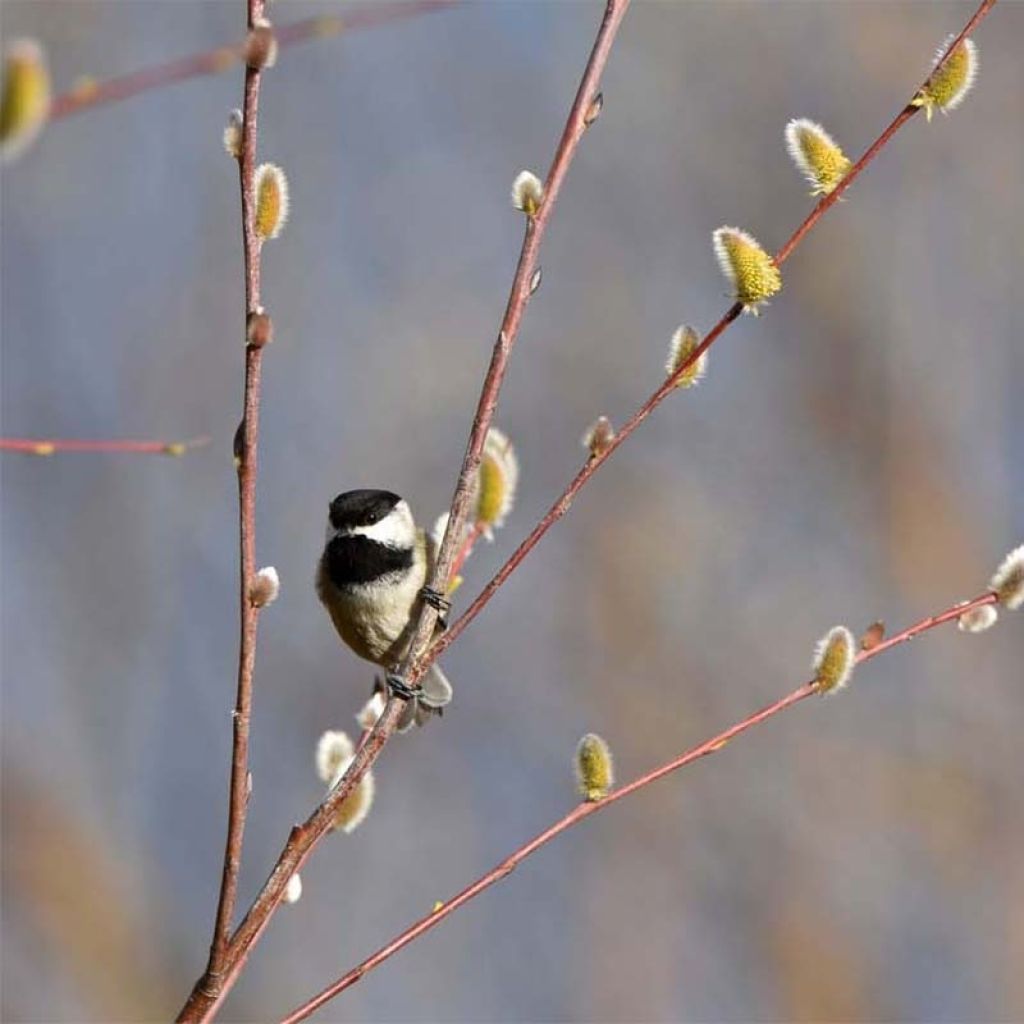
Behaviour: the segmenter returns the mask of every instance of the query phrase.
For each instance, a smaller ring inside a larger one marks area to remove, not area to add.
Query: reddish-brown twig
[[[118,101],[199,76],[222,73],[236,66],[243,59],[244,45],[235,43],[99,82],[87,78],[66,93],[54,98],[50,109],[49,120],[54,121],[93,107]],[[406,2],[382,3],[352,11],[344,16],[328,15],[309,18],[276,28],[275,36],[280,47],[337,35],[343,32],[367,28],[451,6],[459,0],[406,0]]]
[[[507,876],[524,860],[555,838],[584,819],[693,762],[720,751],[734,738],[784,711],[818,691],[814,681],[805,683],[789,694],[669,761],[611,792],[601,800],[579,804],[559,820],[530,840],[492,869],[441,906],[419,920],[333,983],[286,1016],[280,1024],[296,1024],[312,1015],[319,1008],[357,982],[396,953],[487,889]],[[940,625],[958,618],[970,609],[997,602],[996,594],[989,592],[923,620],[856,656],[857,665],[867,661],[890,649]]]
[[[449,515],[449,523],[430,583],[438,592],[445,593],[467,517],[471,482],[480,462],[484,442],[491,424],[509,358],[530,294],[540,243],[575,152],[588,126],[588,118],[611,47],[630,0],[606,0],[605,14],[545,183],[545,200],[537,214],[529,220],[506,311],[481,393]],[[208,972],[197,984],[178,1018],[181,1022],[210,1020],[235,982],[250,951],[282,899],[288,880],[302,865],[332,824],[338,806],[371,766],[394,731],[403,703],[392,696],[388,700],[381,716],[356,753],[349,770],[304,824],[294,827],[267,881],[225,948],[217,972]],[[409,653],[400,671],[407,670],[413,657],[422,651],[433,632],[438,612],[425,603]]]
[[[238,974],[236,956],[244,959],[282,897],[288,880],[301,865],[329,826],[334,809],[361,779],[391,735],[400,711],[398,701],[391,699],[343,779],[303,826],[295,827],[266,884],[231,940],[232,977]],[[720,319],[688,361],[647,400],[620,431],[613,443],[600,455],[591,458],[536,527],[458,621],[411,665],[404,665],[409,682],[416,682],[430,663],[457,638],[549,528],[566,513],[574,497],[596,470],[674,389],[676,380],[699,358],[743,311],[737,302]],[[462,530],[470,479],[478,464],[484,438],[491,421],[511,343],[504,331],[499,334],[453,502],[451,518],[431,586],[444,586],[449,578],[455,537]],[[837,190],[820,202],[775,257],[781,265],[822,215],[918,108],[906,107],[860,159]],[[506,317],[516,308],[516,327],[530,293],[522,290],[532,276],[535,254],[525,279],[522,271],[532,242],[530,221]],[[415,654],[432,632],[436,616],[428,606],[423,613],[411,653]],[[946,58],[958,40],[971,33],[996,1],[984,0],[947,52]],[[602,33],[612,12],[618,14],[614,0],[609,0]],[[567,125],[562,144],[572,129]],[[180,1019],[200,1019],[186,1014]],[[487,386],[494,377],[497,387]],[[591,66],[599,49],[595,46]]]
[[[451,573],[453,579],[459,574],[473,551],[476,544],[484,534],[485,527],[477,522],[468,532],[452,563]]]
[[[215,989],[222,971],[236,900],[248,800],[249,780],[248,757],[254,668],[259,609],[249,598],[251,583],[256,571],[255,542],[255,496],[263,347],[246,344],[242,423],[236,444],[239,503],[240,570],[239,579],[240,632],[236,701],[233,713],[233,733],[227,834],[220,892],[207,970],[197,989]],[[249,66],[245,72],[242,135],[239,165],[245,283],[245,324],[260,308],[261,268],[261,243],[255,228],[256,198],[254,180],[261,70]],[[264,0],[247,0],[248,25],[251,29],[263,16]]]
[[[538,211],[528,218],[524,239],[505,312],[492,353],[471,428],[467,448],[452,500],[448,524],[429,585],[438,593],[446,593],[452,573],[452,567],[467,519],[473,481],[479,467],[486,438],[491,426],[508,363],[529,300],[534,290],[540,246],[577,148],[593,119],[591,115],[599,95],[599,84],[615,38],[631,0],[606,0],[605,12],[575,98],[545,181],[543,200]],[[425,603],[408,654],[402,665],[402,674],[407,674],[434,634],[437,611]],[[414,683],[421,671],[409,677]]]
[[[179,456],[193,449],[207,445],[210,439],[207,435],[180,442],[172,442],[155,440],[89,439],[40,439],[0,438],[0,450],[13,451],[38,456],[48,456],[59,453],[119,453],[160,454]]]
[[[467,610],[439,637],[416,663],[409,674],[410,679],[418,679],[430,663],[447,649],[476,617],[498,589],[555,523],[565,515],[578,493],[595,473],[625,441],[676,388],[676,382],[710,347],[742,313],[743,307],[735,302],[712,328],[699,346],[672,377],[668,378],[631,416],[604,450],[587,461],[540,521],[473,601]],[[777,252],[773,260],[781,267],[825,213],[873,160],[893,136],[920,108],[907,104],[853,166],[834,191],[820,200],[803,222]],[[997,0],[983,0],[975,13],[947,49],[939,68],[963,38],[970,35],[995,4]]]

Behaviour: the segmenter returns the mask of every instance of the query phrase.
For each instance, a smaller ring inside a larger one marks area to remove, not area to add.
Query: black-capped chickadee
[[[421,688],[410,695],[402,680],[392,675],[408,650],[424,599],[442,610],[448,603],[424,587],[436,555],[431,539],[417,528],[407,501],[390,491],[365,489],[341,493],[330,503],[326,542],[316,573],[316,590],[340,637],[357,655],[386,669],[389,688],[408,699],[397,727],[404,731],[414,722],[421,724],[449,703],[453,694],[451,685],[435,664],[421,678]],[[439,618],[438,631],[445,629]]]

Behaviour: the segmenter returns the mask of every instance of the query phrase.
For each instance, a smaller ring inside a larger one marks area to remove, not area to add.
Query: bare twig
[[[484,533],[484,526],[478,522],[468,532],[453,561],[451,570],[453,579],[461,570],[473,551],[477,543]]]
[[[55,121],[94,107],[115,102],[199,76],[222,73],[235,67],[243,58],[244,44],[240,43],[221,47],[99,82],[87,78],[66,93],[54,98],[48,120]],[[451,6],[459,0],[405,0],[405,2],[381,3],[352,11],[344,16],[328,15],[309,18],[276,28],[275,37],[280,47],[337,35],[343,32],[367,28]]]
[[[568,169],[588,125],[588,115],[613,42],[630,0],[607,0],[605,13],[545,184],[545,200],[537,214],[529,219],[508,303],[482,390],[450,511],[449,522],[430,584],[445,593],[467,518],[471,483],[479,463],[511,352],[530,295],[540,244]],[[244,963],[282,898],[287,881],[298,870],[333,823],[336,809],[364,775],[394,732],[403,704],[391,695],[380,718],[357,751],[348,771],[304,824],[294,827],[266,883],[222,953],[216,971],[208,971],[195,987],[178,1019],[182,1021],[210,1020],[237,979]],[[401,672],[408,670],[413,658],[420,654],[433,633],[437,612],[426,602]],[[244,719],[247,738],[248,717]]]
[[[508,857],[444,904],[419,920],[333,983],[284,1017],[281,1024],[293,1024],[306,1019],[318,1009],[481,893],[506,877],[524,860],[558,836],[591,815],[702,758],[720,751],[734,738],[784,711],[817,692],[816,684],[811,681],[684,753],[611,792],[601,800],[579,804],[563,817],[523,845]],[[996,594],[989,592],[923,620],[869,650],[861,651],[855,659],[858,665],[933,628],[958,618],[970,609],[997,602]]]
[[[623,443],[676,388],[676,383],[742,313],[742,304],[734,303],[722,316],[691,355],[633,414],[619,430],[607,447],[587,461],[540,521],[473,601],[469,607],[431,646],[408,675],[410,679],[418,679],[428,666],[454,642],[487,604],[499,588],[554,524],[566,514],[578,493],[595,473]],[[818,202],[804,221],[777,252],[773,260],[779,267],[785,262],[826,212],[874,159],[895,134],[920,108],[907,104],[853,166],[837,187]],[[983,0],[973,16],[947,49],[939,68],[963,38],[969,35],[995,5],[996,0]]]
[[[414,657],[432,634],[436,613],[426,605],[409,655],[415,659],[403,665],[409,682],[415,682],[429,666],[461,633],[552,525],[564,516],[576,495],[597,469],[675,388],[676,381],[742,313],[742,305],[734,302],[687,361],[630,418],[607,449],[587,462],[554,505],[462,616],[425,654]],[[231,941],[229,979],[232,983],[240,968],[236,958],[244,960],[282,897],[287,882],[329,827],[334,810],[361,779],[391,735],[401,710],[399,702],[392,697],[343,778],[304,825],[295,827],[267,882]],[[469,481],[479,462],[486,429],[490,425],[511,343],[503,330],[497,340],[453,502],[449,524],[431,586],[443,590],[449,577],[456,539],[464,526]],[[837,189],[816,205],[809,216],[774,257],[778,265],[785,261],[815,224],[917,109],[908,105],[857,162]],[[517,327],[526,303],[535,262],[529,262],[529,274],[523,274],[524,259],[535,258],[536,250],[529,251],[536,234],[535,223],[530,221],[505,318]],[[972,32],[997,1],[984,0],[947,51],[941,66],[960,40]],[[605,31],[611,14],[623,15],[614,0],[609,0],[601,32]],[[547,184],[548,198],[540,209],[543,214],[552,195],[551,180],[559,161],[557,153]],[[222,1000],[228,986],[207,1001],[207,1008]],[[571,135],[572,114],[559,150]],[[601,42],[600,34],[587,72],[591,70]],[[187,1006],[181,1019],[195,1020]],[[584,131],[589,101],[582,110]],[[579,95],[573,113],[581,106]]]
[[[216,918],[205,984],[211,986],[222,971],[236,900],[248,799],[249,776],[248,757],[254,668],[259,609],[249,598],[250,585],[256,570],[255,547],[255,496],[263,346],[246,344],[243,413],[236,455],[238,462],[240,561],[239,586],[240,631],[236,702],[233,714],[233,736],[227,836]],[[244,87],[242,141],[239,164],[245,280],[245,324],[260,309],[261,243],[255,228],[256,201],[254,180],[261,70],[247,66]],[[252,29],[263,17],[264,0],[248,0],[248,25]]]
[[[101,439],[96,440],[70,439],[44,439],[0,438],[0,450],[12,451],[39,456],[47,456],[59,453],[121,453],[160,454],[179,456],[193,449],[207,445],[210,439],[207,435],[180,442],[153,440]]]
[[[491,426],[511,352],[517,338],[523,315],[532,293],[540,246],[578,145],[590,123],[589,113],[599,94],[599,84],[618,30],[631,0],[607,0],[603,19],[544,185],[544,198],[538,211],[528,218],[525,235],[504,316],[499,330],[471,429],[467,449],[452,500],[448,524],[429,585],[440,594],[446,592],[468,514],[472,483],[479,466],[487,435]],[[433,636],[437,611],[426,602],[402,670],[407,672]]]

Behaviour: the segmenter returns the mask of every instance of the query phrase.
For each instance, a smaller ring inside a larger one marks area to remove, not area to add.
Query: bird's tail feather
[[[397,724],[398,731],[405,732],[414,724],[421,725],[436,715],[440,715],[453,698],[453,687],[436,663],[430,665],[420,681],[422,690],[416,699],[408,701]]]

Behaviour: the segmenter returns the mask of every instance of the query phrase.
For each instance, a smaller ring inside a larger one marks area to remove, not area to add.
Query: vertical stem
[[[507,364],[530,293],[540,243],[577,147],[588,127],[587,117],[617,32],[631,0],[607,0],[603,19],[545,183],[545,199],[536,215],[529,220],[508,303],[479,400],[451,508],[449,523],[430,585],[445,592],[468,514],[470,482],[479,464],[486,435],[492,422]],[[200,979],[178,1017],[180,1021],[209,1020],[235,982],[250,951],[279,904],[289,877],[301,866],[330,826],[335,810],[371,766],[392,735],[403,706],[393,695],[342,779],[308,819],[292,831],[262,889],[229,941],[221,947],[215,968]],[[249,684],[243,687],[244,667],[240,663],[239,702],[236,711],[236,756],[233,761],[232,800],[242,798],[236,846],[232,847],[234,816],[233,811],[224,874],[225,889],[231,885],[231,904],[238,875],[230,876],[233,849],[240,850],[241,826],[244,821],[245,772],[242,757],[247,749]],[[416,632],[400,671],[405,672],[433,634],[437,611],[424,601]],[[246,417],[246,443],[255,438],[255,426]],[[243,609],[243,650],[246,635]],[[258,360],[255,375],[258,396]],[[246,178],[243,170],[243,200]],[[243,483],[243,519],[245,504]]]
[[[238,459],[240,573],[239,578],[240,631],[236,702],[233,714],[233,738],[228,823],[221,887],[208,971],[211,976],[219,975],[222,967],[236,901],[248,799],[249,779],[248,760],[254,668],[259,610],[249,601],[249,588],[256,571],[255,542],[255,502],[262,359],[263,348],[246,345],[243,408]],[[245,281],[245,319],[260,309],[260,241],[255,232],[255,206],[254,179],[261,72],[247,67],[245,78],[241,156],[239,160]],[[248,0],[248,22],[250,29],[262,15],[264,0]]]

